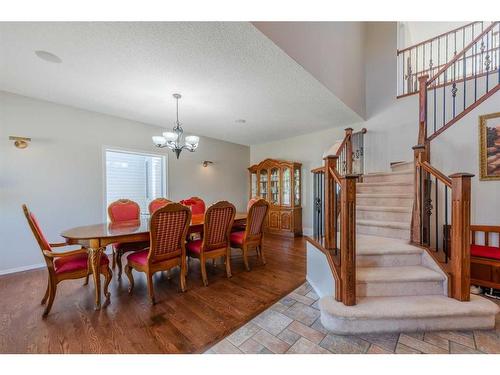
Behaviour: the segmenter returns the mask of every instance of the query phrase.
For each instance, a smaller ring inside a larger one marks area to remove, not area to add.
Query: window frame
[[[160,152],[156,152],[149,150],[145,150],[122,147],[103,145],[101,154],[102,174],[102,184],[103,188],[102,192],[103,222],[108,222],[109,221],[107,209],[107,178],[106,155],[107,151],[113,152],[117,152],[140,155],[154,157],[161,157],[164,168],[163,169],[164,177],[165,175],[164,182],[162,188],[162,196],[169,199],[169,193],[168,154]]]

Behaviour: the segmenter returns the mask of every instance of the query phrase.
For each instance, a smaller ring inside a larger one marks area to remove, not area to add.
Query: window
[[[106,149],[105,153],[106,203],[106,207],[114,201],[125,198],[137,202],[141,208],[141,214],[148,215],[148,206],[151,201],[159,197],[165,197],[166,193],[166,164],[165,156],[109,149]]]

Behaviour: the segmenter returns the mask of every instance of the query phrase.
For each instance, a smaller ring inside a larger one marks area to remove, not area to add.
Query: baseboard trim
[[[25,271],[42,268],[46,266],[44,263],[38,263],[40,264],[36,264],[25,266],[24,266],[13,268],[2,270],[0,270],[0,276],[3,275],[11,274]]]

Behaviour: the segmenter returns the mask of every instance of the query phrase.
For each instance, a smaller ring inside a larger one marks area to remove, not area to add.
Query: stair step
[[[358,296],[394,296],[417,295],[444,295],[444,290],[443,286],[444,278],[440,273],[420,265],[413,265],[411,266],[368,267],[358,267],[356,271],[356,278],[357,282],[356,289]]]
[[[413,173],[414,163],[413,161],[408,161],[410,162],[399,162],[391,165],[391,169],[393,172],[406,171],[412,171]]]
[[[405,230],[410,229],[410,223],[399,222],[393,221],[389,221],[369,220],[356,220],[356,224],[358,225],[367,226],[371,226],[387,228],[398,229],[403,229]]]
[[[413,203],[413,194],[393,193],[357,193],[356,196],[357,204],[363,206],[392,207],[396,206],[401,207],[411,207]]]
[[[420,265],[422,261],[421,256],[424,251],[420,248],[413,246],[402,240],[374,236],[358,235],[356,241],[356,263],[358,267],[380,267],[409,266]]]
[[[414,175],[413,171],[402,171],[400,172],[387,172],[375,173],[367,174],[363,175],[363,183],[368,182],[366,183],[379,182],[404,182],[413,183]]]
[[[356,184],[356,189],[358,193],[404,193],[413,192],[413,185],[412,181],[405,181],[403,182],[362,182]]]
[[[321,322],[326,329],[337,334],[350,334],[396,332],[427,331],[445,330],[492,329],[495,325],[495,316],[500,310],[496,304],[480,296],[471,295],[471,302],[460,302],[445,296],[433,295],[421,295],[419,296],[384,297],[362,297],[357,299],[357,304],[353,306],[347,306],[330,296],[323,297],[319,303],[321,314]]]
[[[385,206],[363,206],[357,205],[356,208],[357,209],[356,214],[357,219],[363,220],[384,221],[411,222],[411,207]]]

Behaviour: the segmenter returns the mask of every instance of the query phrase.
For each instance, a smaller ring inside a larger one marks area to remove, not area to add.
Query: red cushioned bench
[[[489,288],[500,289],[500,226],[471,225],[471,284]]]

